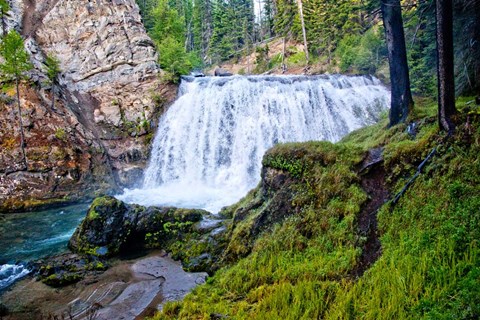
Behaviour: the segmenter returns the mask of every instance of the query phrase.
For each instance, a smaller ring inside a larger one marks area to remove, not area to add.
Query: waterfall
[[[389,104],[389,93],[377,78],[366,76],[324,75],[320,76],[251,76],[184,78],[179,89],[179,96],[176,101],[161,118],[153,144],[149,165],[145,172],[143,188],[125,191],[119,198],[125,201],[148,205],[171,205],[183,207],[200,207],[215,212],[225,205],[233,204],[259,183],[262,158],[267,149],[280,142],[319,140],[337,141],[351,131],[376,122]]]

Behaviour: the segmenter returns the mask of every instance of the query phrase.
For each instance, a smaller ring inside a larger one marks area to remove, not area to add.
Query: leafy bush
[[[58,128],[55,132],[55,137],[60,140],[62,141],[66,141],[67,137],[67,133],[66,133],[65,129],[61,128]]]
[[[381,64],[385,63],[387,54],[383,37],[380,27],[373,27],[369,29],[362,35],[352,34],[346,35],[340,42],[335,54],[340,59],[340,68],[342,72],[355,72],[367,74],[374,74]]]
[[[293,66],[306,65],[306,57],[305,52],[302,51],[298,51],[287,57],[286,61],[288,66]]]
[[[180,75],[188,74],[193,68],[199,65],[198,57],[192,52],[189,53],[185,52],[184,44],[180,41],[171,37],[167,37],[158,43],[159,57],[159,63],[163,70],[165,70],[168,74],[163,78],[174,82],[178,81]]]

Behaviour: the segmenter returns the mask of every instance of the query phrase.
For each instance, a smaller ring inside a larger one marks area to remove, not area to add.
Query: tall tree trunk
[[[259,14],[259,20],[260,30],[259,34],[260,38],[260,42],[264,40],[264,29],[262,15],[262,8],[261,1],[263,0],[258,0]]]
[[[304,48],[306,57],[306,61],[308,65],[309,63],[309,56],[308,45],[306,36],[306,32],[304,19],[303,10],[303,5],[302,0],[297,0],[298,7],[299,11],[299,14],[301,22],[303,38],[304,44]]]
[[[480,6],[480,0],[473,0],[472,3],[471,9],[473,9],[474,14],[473,25],[474,23],[473,29],[473,33],[471,41],[471,51],[474,57],[478,57],[474,60],[473,67],[473,74],[474,88],[476,94],[480,99],[480,59],[478,58],[480,55],[480,10],[478,9]]]
[[[20,127],[21,145],[21,149],[23,157],[23,161],[25,166],[25,169],[28,170],[27,157],[26,158],[25,145],[25,141],[23,127],[23,122],[21,110],[20,100],[19,85],[19,81],[17,76],[16,79],[16,84],[17,104],[18,112]]]
[[[286,51],[286,45],[287,39],[286,41],[286,36],[284,36],[283,39],[282,56],[282,73],[285,73],[287,68],[286,67],[285,61]]]
[[[5,13],[2,8],[1,12],[1,16],[2,32],[2,37],[5,37],[6,33],[6,28],[7,30],[5,18]]]
[[[409,113],[413,107],[413,101],[411,93],[404,32],[402,16],[401,11],[400,0],[381,0],[381,7],[386,38],[390,71],[391,93],[390,126],[392,126],[405,121]]]
[[[449,135],[453,134],[455,127],[451,117],[456,114],[455,101],[454,66],[453,33],[453,9],[452,0],[436,0],[436,28],[437,50],[437,64],[438,86],[438,115],[440,128],[448,131]]]
[[[52,82],[52,108],[51,106],[52,110],[55,110],[55,79],[53,79]]]

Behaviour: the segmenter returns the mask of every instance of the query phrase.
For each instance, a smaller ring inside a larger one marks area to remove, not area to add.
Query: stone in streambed
[[[232,76],[233,74],[227,70],[222,68],[217,68],[216,70],[215,68],[214,75],[217,76],[224,77],[228,76]]]
[[[94,256],[83,256],[76,254],[67,254],[69,253],[47,258],[46,260],[38,261],[32,266],[36,275],[38,280],[40,280],[45,284],[52,287],[62,287],[79,281],[85,278],[89,274],[94,274],[106,270],[108,267],[106,261]]]
[[[150,248],[159,247],[167,249],[170,244],[179,240],[186,234],[192,231],[194,224],[210,213],[197,209],[182,209],[171,207],[148,207],[126,204],[116,198],[108,196],[104,196],[95,199],[89,209],[86,217],[76,230],[69,243],[70,248],[75,252],[100,256],[112,256],[122,253],[126,253],[133,248],[141,246]]]

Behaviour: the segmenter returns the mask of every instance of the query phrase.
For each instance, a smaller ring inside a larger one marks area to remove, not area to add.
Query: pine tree
[[[61,70],[60,69],[60,61],[55,57],[51,55],[47,55],[46,59],[45,60],[45,64],[47,68],[47,76],[51,83],[52,87],[51,92],[52,90],[52,109],[56,108],[55,107],[55,86],[57,82],[57,78]]]
[[[300,39],[301,30],[300,21],[298,15],[297,5],[295,0],[275,0],[276,7],[275,24],[274,22],[275,33],[283,37],[298,40]]]
[[[0,53],[4,59],[4,62],[0,66],[0,70],[3,76],[10,78],[15,81],[16,87],[17,105],[19,121],[19,127],[21,139],[21,145],[20,145],[23,157],[24,166],[28,171],[28,165],[25,150],[25,138],[23,128],[23,124],[20,99],[19,84],[20,80],[24,77],[25,72],[30,71],[33,67],[30,61],[29,56],[24,47],[24,42],[19,33],[14,30],[12,30],[4,37],[0,45]]]
[[[264,3],[263,14],[261,18],[263,21],[263,26],[265,30],[265,35],[269,38],[273,36],[274,34],[274,23],[275,9],[274,5],[273,0],[264,0],[263,5]]]
[[[352,36],[361,32],[362,28],[361,21],[359,21],[359,6],[357,0],[340,0],[336,1],[328,0],[311,0],[305,2],[305,21],[310,48],[310,52],[314,52],[320,55],[324,54],[331,60],[332,55],[338,44],[345,36]]]
[[[156,44],[159,56],[159,63],[161,68],[168,72],[164,80],[170,80],[174,82],[178,81],[180,75],[189,73],[194,66],[198,65],[198,60],[194,52],[188,52],[190,48],[186,30],[185,17],[185,3],[174,2],[172,3],[167,0],[157,0],[156,4],[149,14],[153,20],[153,24],[149,33]],[[179,6],[184,15],[180,15],[175,6]]]
[[[149,31],[152,29],[154,22],[154,18],[151,13],[153,9],[156,5],[158,1],[159,0],[136,0],[138,5],[139,5],[141,15],[142,15],[144,25],[146,30]]]
[[[215,63],[237,56],[242,49],[245,48],[248,42],[246,34],[252,35],[254,31],[254,17],[253,0],[232,0],[228,1],[222,0],[215,0],[213,7],[213,32],[210,40],[209,55]]]
[[[212,36],[210,40],[209,51],[209,55],[213,63],[217,63],[230,57],[233,51],[233,45],[230,34],[230,27],[231,25],[229,21],[227,3],[223,0],[217,0],[214,2],[212,15],[213,29]]]
[[[212,35],[213,26],[212,17],[212,4],[210,0],[195,0],[193,8],[193,37],[194,49],[201,58],[203,62],[207,63],[207,54],[209,50],[209,46]]]

